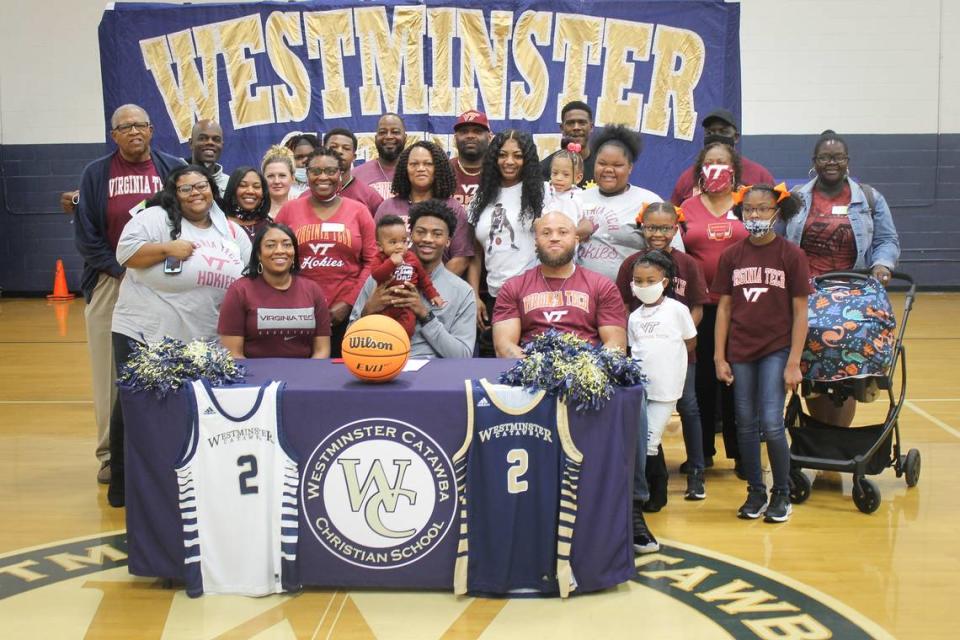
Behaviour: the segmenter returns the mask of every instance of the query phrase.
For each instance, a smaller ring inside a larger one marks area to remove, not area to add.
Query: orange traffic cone
[[[47,295],[47,299],[54,301],[63,301],[75,299],[75,295],[68,291],[62,259],[58,259],[56,263],[54,288],[52,294]]]

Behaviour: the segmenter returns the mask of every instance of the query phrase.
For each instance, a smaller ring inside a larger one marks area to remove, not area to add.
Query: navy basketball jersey
[[[577,508],[577,492],[582,456],[570,437],[565,403],[542,392],[533,394],[521,388],[467,380],[466,385],[468,424],[465,442],[454,458],[461,508],[460,538],[455,569],[455,593],[500,594],[558,594],[565,598],[576,586],[570,563],[570,553]]]
[[[185,551],[185,581],[188,595],[194,597],[207,593],[236,594],[260,596],[298,588],[296,561],[298,533],[298,464],[283,439],[280,406],[283,383],[274,381],[261,386],[247,386],[213,389],[206,382],[196,381],[189,386],[193,407],[193,423],[189,437],[176,467]]]

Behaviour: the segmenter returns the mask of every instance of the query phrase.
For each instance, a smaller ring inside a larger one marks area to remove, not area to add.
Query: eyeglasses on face
[[[643,224],[642,229],[653,234],[667,234],[676,229],[676,225],[651,225]]]
[[[820,164],[845,164],[849,159],[847,155],[838,154],[834,155],[820,154],[815,156],[815,161]]]
[[[328,177],[335,177],[340,173],[340,169],[337,167],[311,167],[307,169],[308,175],[314,177],[318,177],[322,175],[326,175]]]
[[[764,216],[777,210],[777,207],[773,206],[765,206],[763,207],[758,207],[754,208],[742,207],[742,213],[744,217],[755,215],[759,215]]]
[[[114,128],[114,131],[125,134],[131,133],[135,128],[139,131],[148,131],[153,126],[148,122],[135,122],[133,123],[126,123],[119,125]]]
[[[177,192],[182,195],[188,195],[194,191],[200,193],[204,193],[210,190],[210,184],[206,181],[202,181],[191,185],[181,185],[175,188]]]

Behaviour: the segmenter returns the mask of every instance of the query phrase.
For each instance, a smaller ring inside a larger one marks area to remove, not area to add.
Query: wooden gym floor
[[[183,592],[163,589],[153,581],[130,578],[125,568],[92,567],[105,556],[57,554],[65,540],[115,534],[124,528],[123,511],[109,508],[103,487],[95,483],[94,426],[81,300],[55,306],[41,300],[0,299],[0,600],[0,638],[576,638],[635,637],[658,638],[803,638],[856,637],[827,614],[811,613],[819,604],[873,636],[926,639],[959,637],[954,609],[960,595],[960,502],[956,472],[960,451],[960,385],[958,381],[960,294],[920,294],[907,332],[908,400],[900,419],[905,448],[919,448],[923,460],[919,486],[910,490],[891,468],[876,478],[884,499],[877,512],[867,517],[852,505],[850,477],[824,473],[816,478],[811,499],[796,508],[789,524],[776,526],[734,518],[745,491],[725,459],[707,474],[708,499],[698,503],[683,502],[684,479],[675,469],[684,456],[678,431],[666,438],[671,477],[669,506],[647,520],[665,546],[659,558],[639,567],[642,578],[614,590],[561,602],[553,600],[477,600],[440,593],[331,592],[309,591],[297,597],[185,599]],[[724,598],[721,590],[706,591],[704,577],[724,574],[741,588],[758,588],[754,602]],[[861,406],[858,424],[881,422],[886,401]],[[122,553],[107,551],[106,558],[122,561]],[[695,570],[674,570],[693,561]],[[894,296],[895,308],[902,309],[902,297]],[[778,595],[781,586],[793,599]]]

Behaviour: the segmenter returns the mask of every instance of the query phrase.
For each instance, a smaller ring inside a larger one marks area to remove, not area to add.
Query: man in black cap
[[[734,116],[728,109],[716,109],[704,117],[701,124],[704,130],[704,146],[716,142],[722,142],[734,148],[739,141],[740,136]],[[742,169],[741,180],[742,184],[774,184],[774,180],[768,169],[742,155],[740,157]],[[684,200],[700,193],[697,181],[693,175],[693,168],[691,167],[683,172],[677,181],[670,200],[679,207]]]

